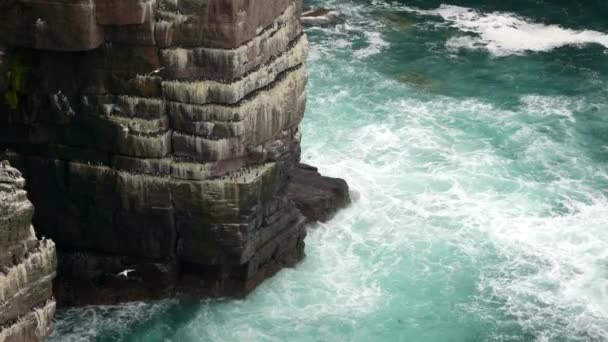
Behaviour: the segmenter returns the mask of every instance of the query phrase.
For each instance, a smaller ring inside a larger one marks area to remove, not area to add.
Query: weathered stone
[[[33,208],[23,189],[25,182],[20,172],[10,166],[7,161],[0,161],[0,341],[36,341],[41,340],[50,333],[50,323],[54,311],[55,303],[52,299],[52,281],[56,274],[57,261],[55,251],[55,244],[49,240],[37,240],[34,233],[31,223]]]
[[[306,59],[308,46],[307,41],[305,36],[300,36],[292,44],[288,50],[275,58],[266,65],[262,64],[259,68],[250,72],[242,78],[230,83],[226,83],[214,81],[198,81],[191,82],[167,81],[162,84],[164,97],[168,100],[177,102],[193,104],[205,104],[209,103],[224,104],[235,104],[251,93],[269,85],[274,82],[280,74],[287,70],[301,65]]]
[[[288,190],[288,198],[293,201],[304,216],[310,221],[318,221],[325,222],[332,218],[338,210],[345,207],[350,204],[349,188],[347,184],[343,179],[326,177],[319,174],[316,168],[304,164],[300,164],[290,172],[290,180]]]
[[[137,75],[144,76],[154,76],[151,73],[161,67],[161,62],[159,58],[159,49],[154,46],[140,46],[127,43],[123,44],[115,43],[106,43],[99,48],[94,50],[77,54],[78,60],[77,67],[83,78],[90,80],[110,72],[109,76],[136,77]],[[112,87],[107,90],[114,90]],[[119,75],[111,75],[117,73]]]
[[[97,0],[97,13],[99,22],[109,26],[105,26],[105,34],[107,42],[135,45],[144,45],[155,46],[156,4],[156,0],[136,0],[132,1],[112,0]]]
[[[55,311],[56,306],[55,301],[52,300],[40,306],[25,314],[15,321],[11,322],[8,326],[0,328],[0,341],[7,342],[41,341],[52,332],[51,324]]]
[[[295,266],[304,256],[304,239],[306,235],[303,217],[299,221],[291,222],[288,228],[263,245],[249,262],[243,265],[214,265],[184,264],[178,290],[180,292],[196,296],[222,297],[223,296],[244,297],[263,281],[283,268]]]
[[[183,0],[175,2],[170,0],[160,0],[159,21],[156,26],[156,41],[159,47],[181,46],[188,47],[204,46],[225,49],[233,49],[256,37],[290,6],[294,4],[297,9],[301,9],[301,0],[269,0],[262,6],[254,1],[244,0],[210,0],[206,1],[194,0]]]
[[[274,163],[270,163],[259,167],[249,168],[232,174],[231,176],[216,180],[197,182],[190,181],[173,183],[173,199],[176,207],[177,221],[180,238],[178,242],[178,254],[181,260],[203,264],[232,263],[241,264],[252,257],[246,253],[246,245],[253,241],[249,236],[256,227],[251,224],[253,218],[280,190],[276,188],[286,183],[280,180],[279,165]]]
[[[116,96],[110,95],[84,95],[83,98],[84,107],[91,115],[103,117],[107,117],[111,116],[118,117],[143,119],[148,120],[161,119],[166,116],[166,102],[158,98],[151,98],[132,96],[120,95]]]
[[[186,48],[180,47],[161,50],[161,58],[164,69],[162,74],[169,79],[190,80],[209,79],[231,81],[239,78],[263,64],[267,63],[272,57],[286,51],[289,45],[301,32],[301,28],[297,19],[297,8],[295,4],[291,4],[281,16],[277,18],[273,25],[254,38],[243,45],[237,46],[230,50],[215,48],[204,47]]]
[[[270,140],[283,130],[298,125],[303,115],[305,107],[305,86],[307,78],[305,68],[301,66],[280,76],[269,88],[260,90],[247,99],[235,106],[226,106],[214,104],[206,105],[191,105],[180,103],[169,103],[168,111],[175,129],[180,132],[173,135],[174,150],[176,155],[183,155],[207,161],[235,158],[246,153],[245,145],[258,145]],[[219,125],[225,125],[223,132],[215,128]],[[209,122],[213,122],[213,129],[210,129]]]
[[[15,209],[11,208],[10,213],[3,214],[0,217],[0,247],[6,247],[19,242],[31,236],[31,223],[34,211],[33,206],[26,200],[27,204],[23,205],[19,208]],[[4,203],[12,201],[11,197],[7,198],[0,194],[0,206],[4,206]],[[5,208],[0,208],[3,212]]]
[[[305,110],[307,41],[300,24],[301,0],[270,0],[263,2],[247,0],[18,0],[0,3],[0,39],[11,52],[10,64],[0,55],[0,89],[9,94],[0,98],[0,150],[10,148],[9,156],[29,177],[28,192],[36,207],[33,221],[39,232],[56,240],[59,252],[58,276],[54,291],[62,305],[100,304],[181,295],[210,296],[243,296],[281,268],[294,266],[304,255],[304,218],[287,196],[289,171],[300,159],[300,133],[298,127]],[[12,204],[0,205],[0,264],[30,259],[38,246],[31,228],[32,208],[21,188],[1,198]],[[49,296],[49,267],[30,272],[36,280],[28,281],[29,291],[15,297],[20,304],[0,308],[0,317],[12,317],[24,308],[43,307],[41,300]],[[36,333],[27,322],[25,331],[10,333],[19,339]],[[128,277],[118,275],[123,269],[135,269]],[[0,192],[7,187],[0,173]]]
[[[117,152],[126,156],[154,158],[162,158],[168,156],[171,151],[171,138],[172,134],[168,131],[150,135],[142,135],[130,132],[123,127],[119,127],[126,134],[118,134],[117,139],[118,148]]]
[[[131,172],[138,174],[142,174],[160,176],[167,176],[171,174],[174,163],[171,158],[164,158],[156,159],[131,157],[117,155],[113,157],[112,163],[116,169]],[[197,163],[197,172],[201,166]]]
[[[0,42],[12,46],[49,50],[72,51],[90,50],[99,47],[104,41],[103,27],[97,21],[95,7],[91,0],[58,0],[54,1],[36,0],[18,0],[14,5],[0,11],[0,36]]]
[[[117,0],[95,0],[97,21],[100,25],[109,25],[118,26],[142,24],[147,21],[152,21],[155,15],[156,0],[133,0],[129,1]]]
[[[38,243],[38,245],[28,251],[28,257],[9,268],[5,274],[0,274],[0,324],[15,320],[20,316],[29,311],[34,307],[52,297],[52,280],[55,276],[56,267],[55,246],[49,239]]]

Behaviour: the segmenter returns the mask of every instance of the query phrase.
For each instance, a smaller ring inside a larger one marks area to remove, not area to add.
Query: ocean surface
[[[285,270],[263,284],[245,300],[164,301],[78,309],[59,312],[52,341],[548,341],[608,341],[608,59],[608,3],[604,1],[540,0],[514,1],[330,0],[308,1],[306,5],[336,8],[346,20],[335,27],[306,29],[312,46],[308,62],[310,73],[308,109],[303,124],[303,161],[318,166],[324,174],[346,178],[356,202],[329,223],[310,229],[306,242],[307,258],[294,269]]]

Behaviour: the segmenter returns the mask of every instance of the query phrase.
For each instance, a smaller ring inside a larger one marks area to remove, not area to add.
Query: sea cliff
[[[182,295],[203,296],[243,296],[283,267],[293,266],[304,257],[305,219],[286,192],[300,157],[300,124],[305,110],[307,40],[300,23],[301,0],[134,0],[129,2],[106,0],[15,0],[0,4],[0,44],[4,45],[0,59],[0,82],[3,94],[0,106],[0,147],[27,178],[29,195],[37,210],[33,220],[38,231],[56,242],[59,261],[54,291],[60,305],[102,304]],[[134,270],[125,276],[119,274],[125,269]]]
[[[13,168],[5,161],[0,161],[0,341],[37,341],[42,339],[50,333],[51,321],[55,311],[55,302],[52,292],[52,282],[56,272],[56,261],[55,246],[53,242],[44,238],[40,240],[36,238],[31,222],[34,210],[33,206],[28,199],[24,189],[25,181],[19,171]]]

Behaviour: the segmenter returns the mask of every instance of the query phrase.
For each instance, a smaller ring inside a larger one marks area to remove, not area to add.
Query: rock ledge
[[[290,177],[290,182],[288,188],[288,198],[292,200],[303,215],[307,218],[308,222],[325,222],[331,219],[336,213],[340,209],[344,208],[350,204],[349,188],[345,180],[338,178],[334,178],[322,176],[315,167],[300,163],[291,170]]]

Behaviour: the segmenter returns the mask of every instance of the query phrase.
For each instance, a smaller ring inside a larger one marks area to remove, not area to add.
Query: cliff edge
[[[0,341],[12,342],[25,341],[37,341],[41,340],[50,333],[51,321],[55,311],[55,302],[52,296],[52,281],[55,276],[56,263],[55,246],[52,241],[44,239],[38,240],[35,235],[31,222],[34,210],[23,189],[25,182],[19,171],[9,166],[7,161],[0,161]]]
[[[31,201],[37,206],[34,222],[39,231],[57,242],[59,262],[55,293],[60,305],[100,304],[184,294],[198,296],[243,296],[281,268],[295,265],[304,255],[305,219],[286,195],[291,172],[300,159],[300,122],[305,111],[307,74],[306,70],[307,42],[300,23],[301,0],[76,0],[17,0],[0,3],[0,43],[5,47],[0,57],[0,149],[8,149],[11,162],[26,174]],[[134,270],[126,276],[121,275],[122,270]]]

